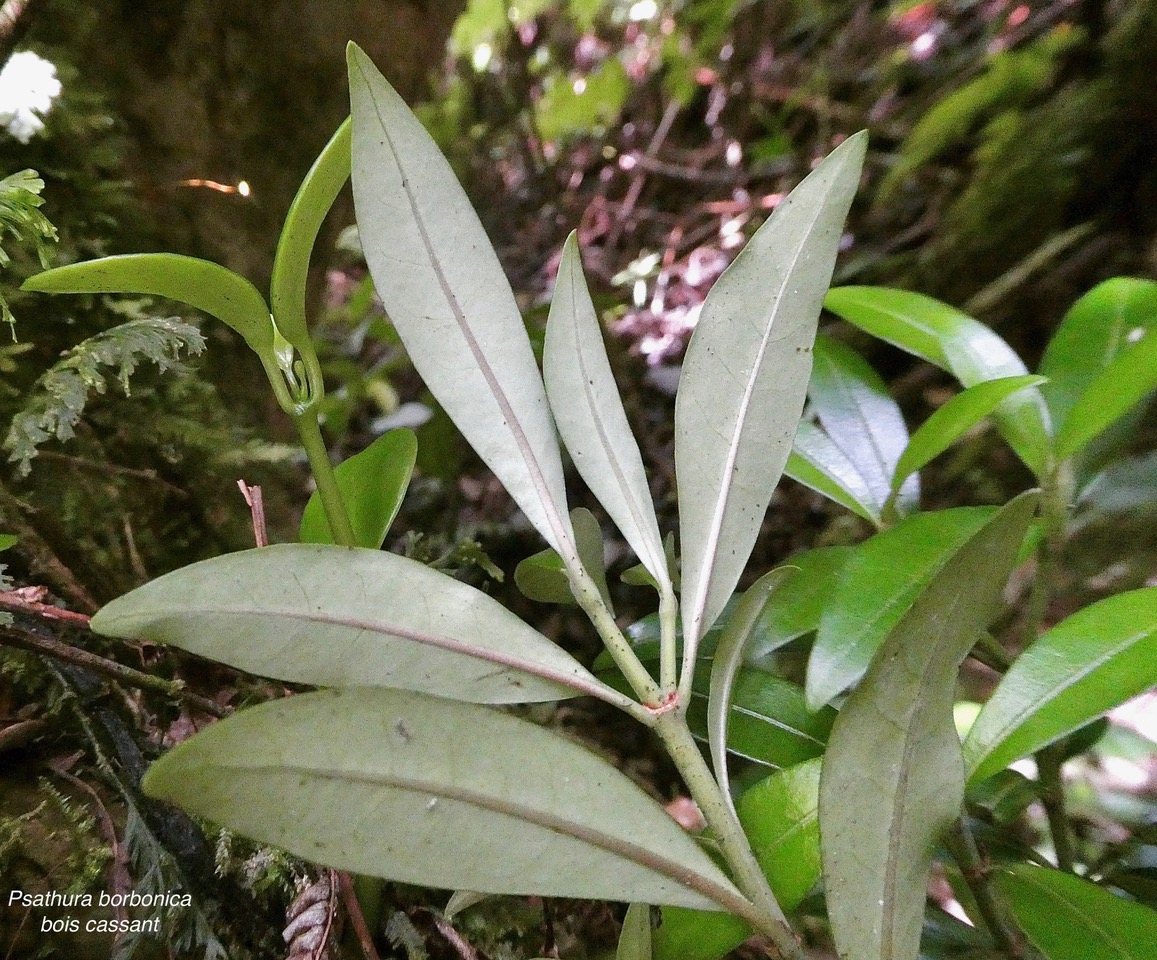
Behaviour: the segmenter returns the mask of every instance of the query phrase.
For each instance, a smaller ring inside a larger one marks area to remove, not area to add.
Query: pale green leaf
[[[1136,342],[1122,350],[1103,370],[1094,377],[1072,407],[1056,440],[1056,458],[1063,460],[1075,455],[1103,431],[1123,416],[1157,387],[1157,324]]]
[[[308,275],[311,256],[319,230],[338,195],[350,176],[350,150],[351,124],[348,119],[341,124],[306,175],[291,205],[278,241],[270,287],[270,305],[280,332],[302,355],[316,362],[306,320],[306,302]]]
[[[785,569],[775,569],[766,574],[745,591],[727,620],[715,650],[710,673],[707,712],[708,743],[716,779],[733,815],[735,811],[731,796],[727,758],[728,722],[731,712],[732,688],[757,622],[773,591],[789,571]]]
[[[1041,360],[1040,373],[1051,381],[1041,388],[1056,426],[1061,429],[1074,404],[1096,376],[1145,329],[1157,328],[1157,281],[1117,276],[1099,284],[1083,296],[1069,309],[1050,341]]]
[[[652,934],[654,960],[718,960],[743,943],[751,934],[751,925],[730,913],[697,911],[676,907],[663,907],[661,911],[661,924]]]
[[[166,643],[258,675],[321,686],[381,686],[420,690],[458,699],[492,703],[531,702],[591,693],[621,704],[625,699],[600,683],[573,658],[480,591],[414,561],[381,551],[319,545],[281,544],[230,554],[188,566],[151,582],[105,606],[92,620],[92,630],[105,635]]]
[[[831,275],[846,215],[858,184],[867,141],[864,133],[846,140],[780,204],[710,291],[686,353],[677,397],[675,451],[682,555],[684,659],[693,659],[695,646],[728,601],[748,560],[773,491],[790,453],[812,368],[812,347],[820,306]]]
[[[235,273],[215,263],[187,256],[163,253],[114,256],[61,267],[38,274],[26,280],[21,289],[52,293],[127,293],[166,297],[189,305],[213,316],[238,332],[263,361],[273,360],[274,333],[269,310],[263,297],[251,283]]]
[[[639,903],[632,903],[628,908],[624,919],[616,952],[615,960],[653,960],[652,943],[651,910],[650,905]]]
[[[694,841],[647,794],[606,761],[550,731],[490,708],[404,691],[360,688],[298,695],[242,711],[183,742],[151,767],[142,784],[146,792],[261,842],[275,845],[316,863],[402,882],[485,893],[639,901],[750,912],[750,905]]]
[[[743,793],[738,805],[738,815],[756,858],[783,908],[790,911],[800,903],[820,878],[821,868],[818,804],[822,760],[817,758],[782,770],[762,780]]]
[[[907,477],[923,468],[927,463],[946,450],[979,422],[989,415],[1009,396],[1026,387],[1046,383],[1046,377],[1026,375],[985,381],[967,388],[949,400],[932,414],[914,433],[895,468],[891,484],[893,491],[899,490]]]
[[[1106,598],[1079,611],[1043,634],[1021,654],[1006,673],[970,729],[964,748],[966,770],[971,780],[981,780],[1075,730],[1157,684],[1157,588],[1145,588]]]
[[[628,423],[605,349],[601,328],[584,278],[576,235],[572,232],[564,246],[546,329],[543,364],[546,392],[560,435],[579,473],[643,564],[666,593],[671,590],[664,549],[639,449]]]
[[[416,368],[434,396],[547,542],[570,562],[575,559],[559,450],[542,382],[514,296],[486,234],[450,166],[416,117],[361,50],[351,43],[348,53],[353,124],[352,170],[355,204],[362,246],[379,295]]]
[[[606,577],[606,571],[604,554],[605,546],[599,522],[591,511],[580,506],[571,511],[569,516],[574,534],[577,554],[578,558],[598,590],[605,606],[613,616],[614,610]]]
[[[816,339],[815,361],[808,393],[811,409],[833,444],[846,456],[868,488],[876,514],[891,496],[893,474],[908,441],[908,433],[902,414],[879,375],[858,353],[838,341],[820,334]],[[914,481],[903,488],[897,504],[905,510],[914,506],[919,499],[919,485]]]
[[[882,643],[943,563],[994,516],[995,508],[959,508],[912,516],[856,547],[843,566],[822,613],[808,664],[806,684],[808,705],[813,709],[825,704],[861,677]]]
[[[520,561],[514,570],[514,579],[516,587],[527,598],[537,602],[570,605],[575,605],[576,601],[571,590],[564,563],[558,553],[552,549],[548,548]]]
[[[784,469],[785,475],[825,496],[879,527],[881,504],[875,503],[867,483],[847,457],[820,428],[808,420],[803,420],[799,423],[793,447]]]
[[[965,387],[1000,378],[1027,375],[1028,369],[1010,346],[989,327],[946,304],[923,295],[890,288],[849,286],[832,289],[826,298],[823,306],[852,324],[953,374]],[[1047,409],[1039,390],[1027,389],[1008,398],[998,407],[997,420],[1006,439],[1028,467],[1041,477],[1048,464],[1048,440],[1051,430]]]
[[[380,436],[364,450],[342,462],[335,470],[336,482],[352,526],[356,546],[379,550],[400,508],[408,487],[416,458],[417,444],[413,432],[407,429],[397,429]],[[299,539],[302,543],[335,543],[320,498],[316,490],[309,499],[300,524]]]
[[[1128,901],[1082,878],[1061,871],[1022,864],[999,871],[995,877],[996,888],[1007,900],[1017,923],[1047,960],[1151,960],[1157,940],[1157,912],[1141,904]]]
[[[864,678],[844,704],[835,723],[824,758],[819,800],[823,864],[829,916],[839,954],[849,960],[917,960],[928,874],[938,837],[960,814],[964,783],[960,745],[953,722],[953,698],[959,665],[999,607],[1002,591],[1038,502],[1036,493],[1015,498],[955,552],[889,635]]]

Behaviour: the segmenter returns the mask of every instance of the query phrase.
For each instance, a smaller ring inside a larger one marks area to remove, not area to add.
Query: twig
[[[982,918],[998,947],[1011,957],[1019,959],[1025,956],[1023,936],[1010,921],[990,882],[990,872],[983,860],[962,811],[961,818],[953,825],[944,838],[945,845],[960,868],[963,877],[973,895]]]
[[[42,587],[22,588],[12,591],[0,591],[0,609],[29,614],[43,619],[56,620],[77,625],[81,628],[87,630],[91,619],[89,615],[68,610],[40,602],[38,598],[43,596],[45,592]]]
[[[160,476],[155,469],[147,468],[134,468],[112,463],[91,460],[55,451],[39,450],[37,455],[40,459],[60,462],[75,468],[144,480],[158,484],[176,497],[187,500],[190,496],[188,492]]]
[[[607,252],[615,249],[626,222],[630,217],[639,198],[646,178],[644,167],[640,164],[629,186],[621,207],[620,217],[614,224],[605,245]],[[678,113],[679,107],[677,102],[673,101],[668,104],[643,157],[654,158],[665,140]]]
[[[1073,872],[1075,858],[1073,840],[1067,816],[1061,767],[1063,763],[1063,754],[1057,744],[1045,748],[1035,754],[1042,804],[1045,809],[1057,859],[1057,865],[1061,870]]]
[[[368,927],[353,887],[351,876],[346,872],[340,871],[336,874],[342,901],[362,950],[365,960],[380,960],[380,956],[374,945],[372,935]]]
[[[98,674],[141,688],[154,690],[190,704],[206,713],[219,718],[226,716],[229,711],[211,700],[188,690],[181,680],[166,680],[52,638],[37,636],[29,631],[13,625],[0,626],[0,644],[36,653],[79,666]]]
[[[237,484],[251,512],[256,547],[263,547],[269,544],[264,510],[262,488],[258,485],[250,486],[242,479],[238,479]]]

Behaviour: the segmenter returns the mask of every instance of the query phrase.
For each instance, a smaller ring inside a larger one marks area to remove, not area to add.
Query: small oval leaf
[[[356,546],[376,550],[380,548],[399,510],[409,485],[417,454],[417,443],[414,433],[407,429],[397,429],[378,437],[367,448],[338,465],[333,472],[354,533]],[[319,495],[314,491],[307,503],[299,529],[299,542],[330,544],[335,543]]]
[[[966,767],[970,780],[981,780],[1071,732],[1157,684],[1157,588],[1145,588],[1106,598],[1077,612],[1042,635],[1020,655],[1002,679],[970,730],[964,749]]]
[[[682,557],[684,652],[686,669],[699,640],[722,610],[746,565],[776,483],[788,459],[810,377],[812,345],[823,295],[830,281],[845,218],[859,181],[867,140],[862,132],[841,143],[776,209],[710,291],[686,353],[677,395],[675,452]]]
[[[147,584],[103,607],[92,620],[92,630],[103,635],[167,643],[255,674],[321,686],[381,686],[420,690],[453,698],[490,703],[534,702],[590,693],[621,705],[626,699],[601,684],[572,657],[482,592],[407,558],[374,550],[317,545],[280,544],[222,556],[185,567]]]
[[[245,835],[329,866],[408,883],[485,893],[647,901],[702,909],[723,908],[750,912],[748,903],[696,843],[641,789],[611,765],[572,742],[524,720],[485,707],[399,690],[347,689],[292,696],[237,713],[183,742],[151,767],[142,784],[146,792]],[[479,750],[479,744],[501,744],[500,750]]]

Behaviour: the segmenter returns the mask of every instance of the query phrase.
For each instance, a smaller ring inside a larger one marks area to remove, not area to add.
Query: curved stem
[[[334,542],[340,546],[357,546],[352,528],[321,433],[316,411],[312,408],[293,418],[307,456]]]
[[[755,925],[760,932],[768,937],[785,960],[807,960],[778,903],[740,825],[731,812],[682,715],[678,713],[668,713],[657,717],[655,728],[683,777],[692,796],[714,834],[741,890],[757,908],[760,919]]]

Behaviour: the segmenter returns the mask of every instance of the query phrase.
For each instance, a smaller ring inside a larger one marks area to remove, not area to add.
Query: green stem
[[[344,546],[357,546],[352,528],[321,433],[319,423],[315,409],[311,408],[295,417],[295,424],[307,456],[334,542]]]
[[[990,872],[983,860],[962,811],[961,818],[953,825],[944,838],[945,845],[960,868],[962,875],[972,894],[982,918],[997,946],[1012,958],[1021,958],[1025,956],[1025,939],[1009,918],[1004,906],[997,896],[990,880]]]
[[[718,842],[740,889],[755,905],[760,916],[758,931],[770,939],[785,960],[807,960],[778,903],[740,825],[732,814],[713,775],[681,714],[673,711],[657,717],[655,728],[680,772],[690,792]]]
[[[676,691],[677,679],[677,614],[678,608],[673,589],[669,584],[661,591],[659,611],[660,633],[660,686],[664,697]]]
[[[1075,850],[1067,815],[1062,774],[1063,754],[1056,746],[1050,746],[1036,753],[1035,758],[1037,765],[1042,804],[1045,810],[1056,853],[1057,865],[1061,870],[1072,872],[1074,868]]]
[[[578,559],[577,552],[569,563],[564,555],[571,590],[579,604],[597,630],[608,651],[634,691],[644,704],[653,708],[659,707],[663,700],[662,692],[649,672],[641,662],[620,630],[603,601],[597,586]]]

